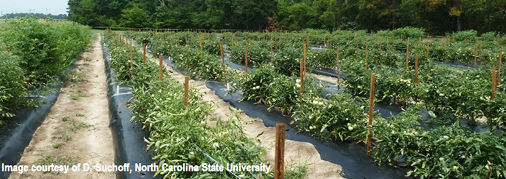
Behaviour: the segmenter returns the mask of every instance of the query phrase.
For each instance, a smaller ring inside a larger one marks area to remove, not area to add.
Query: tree
[[[119,24],[123,27],[140,28],[150,26],[150,18],[146,11],[141,8],[140,8],[139,4],[135,4],[131,7],[123,10],[121,16],[121,24]]]

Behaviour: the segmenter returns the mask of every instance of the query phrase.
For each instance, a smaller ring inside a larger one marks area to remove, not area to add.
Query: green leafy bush
[[[477,31],[475,30],[467,30],[465,31],[461,31],[452,33],[451,36],[455,39],[453,40],[459,41],[470,40],[474,42],[474,41],[477,36]]]
[[[14,117],[13,113],[23,102],[26,94],[25,89],[25,82],[24,76],[20,75],[24,73],[22,69],[19,64],[19,59],[18,57],[4,51],[0,51],[0,119]],[[0,124],[2,123],[1,119]]]
[[[332,68],[336,66],[337,64],[337,52],[334,50],[329,50],[308,50],[307,53],[307,66],[313,68],[323,68],[321,67],[328,68]]]
[[[342,141],[350,139],[360,141],[365,139],[366,133],[367,116],[364,112],[365,104],[363,101],[357,104],[351,94],[340,92],[330,95],[328,100],[320,97],[312,98],[305,98],[302,102],[297,105],[300,110],[293,114],[294,122],[298,122],[297,126],[300,130],[309,132],[313,135],[325,139],[331,139],[339,141]]]
[[[71,63],[72,58],[76,58],[83,49],[88,45],[91,40],[89,33],[89,29],[74,23],[65,23],[61,24],[53,23],[49,20],[42,22],[34,18],[22,18],[17,21],[12,21],[6,28],[5,36],[3,40],[11,46],[12,53],[20,57],[20,64],[23,68],[31,88],[36,88],[45,83],[52,77],[60,74],[61,71]]]
[[[416,38],[425,36],[425,29],[421,28],[411,27],[407,26],[409,27],[398,28],[392,31],[395,36],[398,36],[403,35],[409,38]]]
[[[489,32],[485,33],[480,36],[481,38],[481,40],[486,41],[495,41],[496,39],[499,35],[495,32]]]
[[[234,46],[230,47],[231,52],[230,56],[230,60],[236,63],[240,64],[244,64],[245,62],[245,51],[246,45],[248,45],[248,63],[251,64],[255,65],[255,66],[266,62],[269,61],[271,55],[270,54],[270,50],[264,47],[266,45],[260,42],[251,42],[251,46],[247,44],[249,42],[244,42],[242,43],[235,43]]]
[[[278,73],[290,76],[294,75],[298,75],[300,71],[300,61],[303,57],[303,52],[298,49],[291,47],[287,47],[289,48],[284,48],[275,55],[272,61],[272,63],[277,73]]]

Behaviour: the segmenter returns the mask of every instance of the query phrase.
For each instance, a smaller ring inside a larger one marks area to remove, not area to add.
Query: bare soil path
[[[111,131],[109,127],[109,110],[107,96],[107,84],[102,49],[98,34],[94,34],[95,39],[92,43],[92,48],[83,54],[81,59],[76,63],[76,67],[72,73],[72,77],[67,81],[61,90],[58,99],[43,123],[36,131],[28,147],[26,148],[18,165],[49,165],[53,163],[61,165],[67,164],[88,163],[92,169],[98,163],[105,165],[111,165],[114,161],[114,151]],[[87,172],[72,172],[64,173],[50,172],[46,173],[42,172],[26,172],[22,174],[13,172],[9,178],[115,178],[115,172],[99,172],[92,170]]]

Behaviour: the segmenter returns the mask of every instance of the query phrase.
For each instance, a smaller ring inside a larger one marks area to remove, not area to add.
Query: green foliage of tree
[[[267,27],[267,18],[273,18],[275,28],[286,30],[302,30],[306,28],[321,28],[331,30],[346,30],[350,29],[359,30],[377,31],[385,29],[394,29],[409,26],[426,29],[427,34],[443,35],[449,32],[473,29],[481,33],[492,31],[506,33],[506,27],[506,1],[502,0],[353,0],[214,0],[196,0],[192,1],[180,0],[139,0],[135,1],[117,0],[69,0],[69,19],[84,24],[92,26],[113,26],[157,28],[202,29],[237,29],[260,30]]]
[[[123,10],[121,16],[120,25],[124,27],[140,28],[148,26],[150,26],[150,17],[148,13],[137,4],[135,4],[131,7]]]

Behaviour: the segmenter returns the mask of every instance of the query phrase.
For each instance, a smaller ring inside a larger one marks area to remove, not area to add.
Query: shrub
[[[416,38],[425,36],[425,29],[422,28],[410,27],[409,26],[407,27],[400,28],[393,30],[393,34],[397,36],[404,35],[409,38]]]
[[[9,118],[14,116],[13,111],[19,107],[23,100],[26,93],[24,86],[25,85],[24,78],[21,74],[23,74],[23,69],[19,65],[19,58],[8,53],[4,51],[0,53],[0,119],[5,118]]]
[[[252,40],[251,45],[248,45],[248,63],[255,65],[261,64],[267,62],[270,58],[270,50],[264,47],[266,45],[260,42],[253,42]],[[231,49],[231,61],[236,62],[234,63],[244,64],[245,60],[245,48],[248,42],[243,42],[245,43],[237,43],[229,49]]]
[[[300,59],[302,59],[302,57],[303,53],[298,49],[292,47],[288,47],[283,49],[276,54],[273,59],[272,63],[275,68],[276,72],[277,72],[281,74],[292,76],[290,75],[298,75],[300,70]]]
[[[459,41],[463,41],[467,39],[468,40],[475,40],[475,39],[477,36],[477,31],[475,30],[465,30],[467,31],[463,31],[455,32],[451,34],[454,39],[454,40]]]

